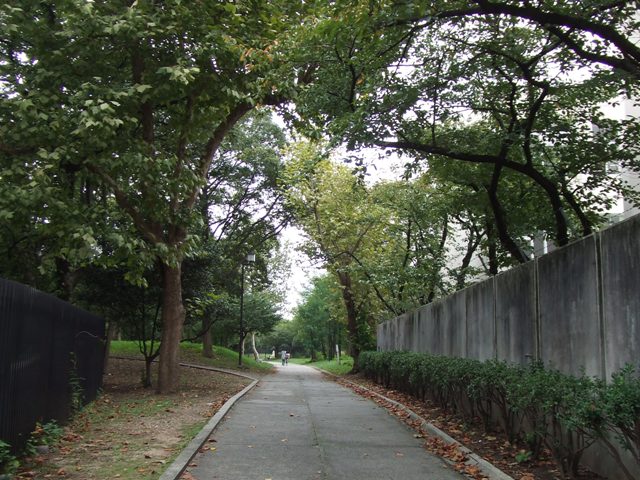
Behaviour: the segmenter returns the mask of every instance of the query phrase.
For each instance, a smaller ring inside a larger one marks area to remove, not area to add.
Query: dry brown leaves
[[[453,414],[444,411],[433,405],[392,389],[387,389],[360,376],[349,376],[348,381],[337,379],[339,383],[385,408],[415,430],[417,438],[425,437],[425,449],[452,462],[455,469],[475,480],[481,480],[486,478],[478,466],[471,463],[456,444],[448,444],[440,439],[430,436],[421,429],[421,421],[412,420],[409,413],[401,407],[381,399],[376,393],[406,406],[429,423],[440,429],[472,451],[517,480],[557,480],[562,478],[548,451],[544,453],[539,460],[519,463],[514,459],[523,446],[510,444],[500,432],[485,433],[478,421],[474,424]],[[580,475],[580,480],[597,480],[601,478],[591,472],[585,472]]]

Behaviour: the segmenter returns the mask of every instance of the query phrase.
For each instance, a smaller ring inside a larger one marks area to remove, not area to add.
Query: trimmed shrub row
[[[596,441],[602,441],[629,480],[634,478],[620,456],[614,438],[629,452],[640,466],[640,380],[631,366],[626,367],[614,375],[610,383],[584,376],[574,377],[545,367],[540,363],[522,366],[494,360],[482,362],[476,360],[407,352],[362,352],[359,358],[359,366],[367,377],[387,387],[409,393],[423,400],[429,400],[447,411],[454,411],[467,419],[480,418],[487,432],[499,425],[511,442],[522,441],[527,444],[533,458],[537,458],[543,447],[550,451],[563,474],[571,478],[576,478],[579,461],[585,449]]]

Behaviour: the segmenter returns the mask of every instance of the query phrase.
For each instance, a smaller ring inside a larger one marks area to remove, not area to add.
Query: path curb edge
[[[476,466],[492,480],[514,480],[513,478],[483,458],[473,452],[456,440],[441,430],[430,423],[403,404],[382,395],[372,390],[327,371],[316,367],[311,367],[317,370],[332,377],[341,379],[345,382],[363,389],[373,394],[400,409],[406,412],[411,420],[421,422],[420,427],[431,435],[437,437],[450,444],[456,444],[460,450],[468,457],[466,464]]]
[[[258,384],[259,380],[253,377],[232,371],[225,370],[212,367],[207,367],[188,364],[179,364],[185,367],[217,371],[250,379],[253,382],[236,394],[227,401],[206,424],[203,428],[189,443],[163,473],[158,480],[177,480],[186,469],[189,463],[204,444],[220,422],[232,408],[234,404],[250,391]]]

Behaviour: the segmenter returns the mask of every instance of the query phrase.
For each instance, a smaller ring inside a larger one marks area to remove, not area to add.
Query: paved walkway
[[[376,404],[329,380],[312,368],[291,364],[284,367],[278,366],[277,374],[265,376],[257,387],[238,402],[212,435],[216,442],[208,442],[215,450],[196,454],[188,470],[196,480],[227,480],[381,480],[385,479],[458,480],[465,478],[454,471],[439,458],[432,455],[422,448],[423,440],[415,438],[413,431]]]

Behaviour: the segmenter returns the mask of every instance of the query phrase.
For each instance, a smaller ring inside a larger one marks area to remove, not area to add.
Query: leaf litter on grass
[[[77,415],[65,428],[65,433],[56,447],[48,454],[30,459],[19,472],[17,478],[32,479],[60,478],[77,480],[138,479],[157,479],[166,467],[188,442],[192,436],[229,398],[247,385],[249,380],[217,372],[184,368],[181,372],[181,393],[169,395],[158,395],[140,385],[140,362],[122,359],[110,359],[109,368],[104,378],[104,393]]]

